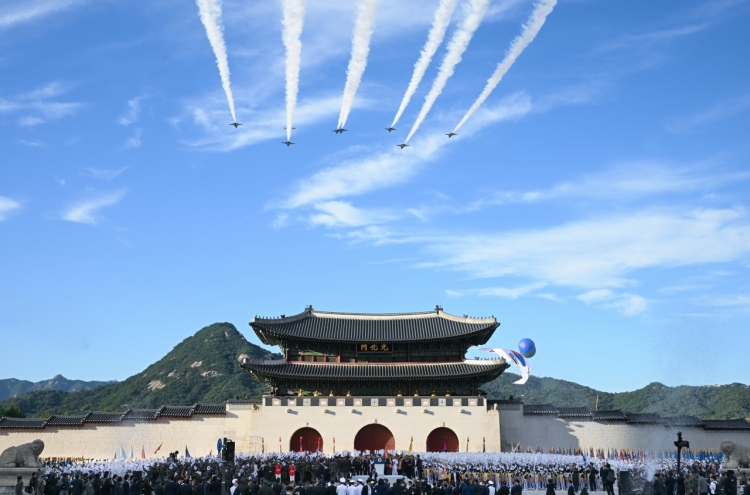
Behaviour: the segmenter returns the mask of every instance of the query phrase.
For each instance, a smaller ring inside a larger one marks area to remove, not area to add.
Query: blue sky
[[[343,135],[334,135],[350,52],[356,2],[308,0],[304,29],[299,96],[292,147],[285,147],[284,61],[280,2],[224,2],[225,36],[240,129],[233,128],[215,62],[194,1],[29,0],[2,3],[0,16],[0,331],[4,339],[0,376],[39,380],[58,374],[80,379],[123,379],[145,368],[199,328],[217,321],[230,321],[257,343],[247,324],[254,315],[294,314],[309,304],[321,310],[364,312],[425,311],[440,303],[448,313],[497,317],[502,324],[490,344],[514,348],[522,337],[532,337],[538,346],[531,373],[570,380],[608,391],[632,390],[653,382],[697,385],[748,381],[750,294],[750,167],[750,38],[750,1],[615,2],[600,0],[560,0],[541,31],[487,101],[452,140],[445,137],[468,109],[534,7],[530,0],[495,0],[444,91],[405,151],[397,148],[412,125],[446,51],[443,43],[395,133],[387,133],[429,29],[437,1],[381,1],[366,69]],[[463,18],[460,3],[447,36]]]

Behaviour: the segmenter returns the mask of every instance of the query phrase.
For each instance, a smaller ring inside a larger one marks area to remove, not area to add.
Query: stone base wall
[[[701,427],[669,427],[662,425],[630,425],[622,421],[613,422],[571,419],[571,420],[560,419],[553,415],[525,415],[519,410],[500,410],[500,420],[503,430],[502,451],[510,451],[516,445],[520,444],[525,450],[527,447],[540,448],[544,451],[550,448],[568,448],[667,451],[673,451],[677,432],[681,431],[693,450],[714,450],[719,448],[722,441],[727,440],[750,446],[750,431],[718,430],[706,430]]]
[[[217,439],[225,437],[246,436],[249,425],[249,413],[241,411],[228,411],[226,416],[196,416],[184,419],[159,419],[152,421],[125,421],[108,424],[86,424],[82,427],[49,427],[39,430],[0,430],[0,451],[11,446],[30,442],[38,438],[44,441],[45,445],[42,457],[82,457],[96,459],[114,459],[115,453],[119,459],[121,446],[129,456],[131,445],[136,458],[140,458],[141,448],[145,449],[145,458],[159,458],[171,451],[179,450],[183,455],[186,445],[193,457],[207,455],[211,450],[217,454]],[[153,452],[162,444],[157,455]]]
[[[515,446],[539,448],[545,451],[550,448],[623,449],[661,451],[673,450],[677,430],[681,431],[694,450],[718,449],[724,439],[750,446],[750,431],[713,431],[695,427],[668,428],[662,425],[629,425],[623,422],[597,422],[589,420],[562,420],[553,415],[524,415],[520,407],[503,407],[489,410],[474,400],[468,406],[446,405],[447,399],[441,399],[438,406],[396,406],[389,402],[382,406],[363,407],[364,398],[353,398],[350,405],[314,405],[306,401],[301,405],[272,401],[264,405],[228,404],[226,415],[206,416],[195,415],[184,419],[162,418],[152,421],[125,421],[107,424],[86,424],[82,427],[48,427],[38,430],[0,430],[0,451],[12,446],[30,442],[38,438],[46,442],[43,457],[81,457],[97,459],[112,459],[123,447],[129,455],[131,445],[137,459],[143,447],[147,458],[160,458],[168,452],[177,450],[183,455],[186,445],[192,456],[203,456],[216,451],[217,439],[226,437],[235,440],[237,452],[252,453],[261,452],[263,439],[266,453],[278,451],[281,437],[281,450],[288,451],[292,437],[298,429],[308,427],[316,429],[322,438],[324,452],[332,453],[334,437],[336,451],[353,450],[356,433],[366,425],[375,423],[385,426],[394,434],[396,450],[407,450],[413,437],[413,451],[424,451],[428,435],[436,428],[447,427],[458,436],[460,452],[465,452],[468,437],[470,452],[482,452],[484,438],[486,452],[510,451]],[[161,443],[160,452],[153,453]]]
[[[482,452],[482,437],[487,451],[500,451],[500,423],[498,411],[488,410],[475,399],[467,406],[446,406],[444,398],[437,406],[396,407],[392,406],[362,407],[363,398],[355,398],[360,405],[347,406],[275,405],[228,404],[226,416],[194,416],[183,419],[160,418],[153,421],[126,421],[104,424],[86,424],[82,427],[47,427],[43,429],[13,430],[0,430],[0,451],[11,446],[30,442],[38,438],[46,443],[42,457],[81,457],[99,459],[120,458],[120,446],[129,454],[131,445],[136,458],[140,458],[141,448],[145,449],[145,458],[160,458],[167,453],[176,450],[184,455],[186,445],[192,456],[204,456],[210,452],[217,453],[217,439],[226,437],[235,440],[237,452],[253,453],[261,451],[264,439],[266,452],[278,451],[280,437],[282,450],[289,451],[291,438],[299,428],[308,427],[316,429],[323,439],[323,452],[332,453],[334,437],[336,451],[353,450],[355,436],[360,429],[369,424],[381,424],[393,432],[396,450],[408,450],[412,436],[414,451],[424,451],[428,435],[436,428],[445,427],[452,429],[458,437],[461,452],[466,451],[466,440],[469,439],[469,452]],[[158,454],[153,452],[164,442]]]

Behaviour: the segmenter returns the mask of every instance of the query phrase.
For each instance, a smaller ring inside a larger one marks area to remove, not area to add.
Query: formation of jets
[[[337,134],[341,134],[348,131],[342,127],[331,131]],[[281,143],[284,144],[288,147],[296,143],[290,141],[285,141]],[[402,149],[411,146],[403,142],[403,144],[396,145]],[[452,132],[445,134],[450,138],[457,135],[457,133]],[[389,133],[398,129],[391,127],[387,127],[389,128],[385,128]],[[237,128],[242,124],[236,122],[229,124]],[[292,130],[296,130],[296,128],[292,127]],[[287,129],[286,127],[283,129]]]

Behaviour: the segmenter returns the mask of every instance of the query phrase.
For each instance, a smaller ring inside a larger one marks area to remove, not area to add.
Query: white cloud
[[[713,170],[703,165],[684,167],[669,166],[660,162],[650,161],[622,164],[601,172],[584,176],[572,181],[561,182],[548,188],[523,191],[500,191],[473,203],[464,210],[471,211],[490,205],[531,203],[576,197],[604,200],[630,201],[644,197],[660,194],[693,192],[710,190],[718,186],[750,179],[750,172],[725,172]]]
[[[603,308],[610,308],[618,310],[627,316],[632,316],[641,313],[646,310],[648,303],[646,299],[640,296],[627,293],[617,294],[608,289],[597,289],[579,295],[577,298],[587,304],[598,304]]]
[[[615,297],[614,293],[608,289],[597,289],[579,295],[577,298],[587,304],[605,301],[610,300]]]
[[[381,211],[369,211],[356,208],[347,202],[339,201],[329,201],[315,204],[315,208],[317,212],[310,215],[309,220],[312,225],[323,225],[329,227],[356,227],[381,223],[395,219],[394,215]]]
[[[0,29],[5,29],[14,27],[21,24],[27,23],[78,5],[86,3],[86,0],[26,0],[12,7],[6,8],[0,10]]]
[[[735,295],[709,296],[701,297],[695,300],[700,304],[706,306],[727,307],[739,307],[750,306],[750,296],[741,294],[737,294]]]
[[[21,204],[18,202],[7,197],[0,196],[0,221],[6,220],[12,211],[17,210],[21,208]]]
[[[44,145],[45,144],[41,141],[37,140],[28,140],[22,139],[16,142],[18,144],[31,147],[43,147]]]
[[[123,167],[119,169],[114,170],[89,167],[80,173],[80,175],[94,178],[104,180],[109,180],[113,179],[121,174],[129,168],[127,167]]]
[[[237,92],[237,112],[243,125],[237,129],[230,128],[226,113],[226,100],[223,94],[216,93],[205,100],[187,103],[184,116],[171,119],[173,125],[180,126],[187,121],[198,127],[203,134],[203,137],[186,140],[186,144],[197,149],[209,151],[229,151],[271,140],[286,137],[284,107],[280,106],[258,110],[248,106],[246,95]],[[340,108],[341,96],[326,96],[300,99],[295,111],[295,127],[309,126],[337,116]],[[355,108],[362,108],[371,104],[369,100],[359,97],[355,102]]]
[[[700,32],[711,26],[711,23],[701,23],[697,24],[690,24],[673,28],[661,29],[634,35],[628,35],[606,44],[598,49],[604,52],[635,47],[641,49],[652,47],[656,44],[665,44],[679,38]]]
[[[141,136],[142,134],[142,128],[135,128],[135,132],[134,135],[127,139],[127,140],[123,146],[123,149],[132,149],[140,147],[142,144]]]
[[[118,120],[118,124],[125,126],[128,126],[138,121],[139,116],[142,109],[141,102],[149,97],[144,95],[143,95],[134,98],[128,101],[128,111],[122,116]]]
[[[432,133],[415,141],[411,147],[402,150],[395,147],[386,151],[379,151],[365,157],[346,161],[341,165],[324,169],[299,182],[295,190],[282,205],[286,208],[295,208],[322,201],[357,195],[403,183],[408,180],[426,163],[438,157],[440,150],[449,143],[442,133]],[[516,118],[529,112],[531,108],[528,98],[521,94],[515,94],[503,99],[498,105],[477,111],[476,118],[466,126],[467,131],[498,122]]]
[[[446,290],[446,294],[450,296],[463,296],[467,295],[488,296],[500,297],[512,299],[531,294],[535,290],[545,287],[547,284],[543,282],[538,282],[522,286],[509,288],[507,287],[492,287],[459,291],[451,290]]]
[[[70,222],[83,223],[93,225],[98,222],[97,214],[100,209],[108,206],[112,206],[120,202],[126,194],[126,190],[121,190],[78,202],[72,205],[63,213],[62,218]]]
[[[750,107],[750,95],[744,95],[742,96],[723,100],[715,104],[705,111],[686,117],[677,120],[667,127],[669,131],[676,134],[695,132],[701,128],[720,121],[728,119],[745,111]]]
[[[664,287],[657,289],[657,292],[661,294],[671,295],[676,293],[695,290],[708,289],[712,287],[711,285],[701,284],[684,285],[672,286]]]
[[[34,126],[71,115],[77,112],[84,105],[76,102],[70,102],[48,101],[52,98],[58,97],[68,91],[68,87],[58,82],[53,82],[31,91],[19,94],[9,99],[0,98],[0,114],[20,114],[19,121],[20,126]]]
[[[596,289],[632,285],[634,272],[642,269],[659,267],[663,268],[734,261],[750,255],[750,217],[743,209],[704,209],[680,212],[646,210],[625,214],[617,213],[545,228],[522,230],[492,234],[425,236],[411,241],[426,243],[439,260],[426,265],[463,271],[477,277],[521,276],[552,284]],[[383,242],[390,242],[394,235],[390,234]]]

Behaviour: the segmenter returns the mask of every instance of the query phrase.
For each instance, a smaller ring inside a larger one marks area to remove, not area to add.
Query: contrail
[[[536,4],[535,8],[526,24],[523,27],[523,31],[514,39],[509,48],[504,59],[499,63],[493,75],[489,78],[483,91],[452,132],[456,132],[484,102],[496,87],[513,64],[527,46],[533,41],[545,22],[547,17],[552,11],[558,0],[542,0]]]
[[[443,89],[448,80],[453,74],[456,66],[460,61],[483,17],[487,10],[490,0],[470,0],[465,8],[466,15],[455,32],[448,46],[446,55],[442,62],[437,76],[428,94],[417,118],[404,143],[407,143],[419,127]]]
[[[366,67],[370,41],[376,17],[379,0],[360,0],[358,7],[358,14],[353,32],[353,36],[351,56],[347,70],[347,78],[344,91],[341,110],[337,128],[343,128],[351,110],[352,104],[363,74]]]
[[[418,87],[425,73],[431,62],[432,58],[443,41],[449,23],[458,0],[441,0],[439,5],[435,13],[431,29],[428,35],[428,38],[414,67],[414,71],[397,113],[390,127],[394,128]]]
[[[286,85],[287,141],[290,141],[299,86],[299,76],[301,61],[301,51],[302,45],[300,39],[303,27],[305,12],[305,0],[283,0],[283,32],[282,36],[286,51]]]
[[[223,88],[226,94],[231,114],[234,122],[237,121],[236,117],[233,97],[230,84],[230,74],[225,44],[223,36],[223,27],[221,24],[222,11],[221,6],[221,0],[196,0],[199,10],[201,20],[206,30],[207,36],[215,54],[217,65],[219,70]]]

